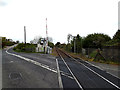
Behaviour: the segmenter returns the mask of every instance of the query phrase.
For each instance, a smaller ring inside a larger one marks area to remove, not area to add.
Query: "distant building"
[[[41,38],[38,42],[37,44],[36,51],[37,52],[44,52],[49,54],[52,53],[52,47],[51,49],[48,45],[47,47],[47,42],[45,38]]]

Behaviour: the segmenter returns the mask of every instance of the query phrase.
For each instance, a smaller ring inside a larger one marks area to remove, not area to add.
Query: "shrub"
[[[21,43],[19,44],[15,47],[12,49],[18,52],[35,52],[35,49],[36,45],[27,43],[28,44]]]

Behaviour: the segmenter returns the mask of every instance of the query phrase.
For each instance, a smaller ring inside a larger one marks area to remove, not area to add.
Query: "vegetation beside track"
[[[33,44],[25,43],[27,44],[21,43],[19,44],[15,47],[13,49],[14,51],[19,52],[34,53],[35,53],[35,49],[37,45]]]
[[[78,33],[77,36],[73,36],[70,34],[68,34],[67,39],[68,43],[67,44],[58,42],[54,45],[58,48],[59,48],[65,52],[66,52],[75,58],[82,58],[83,60],[92,61],[103,63],[111,64],[120,65],[119,53],[120,47],[120,30],[118,30],[114,35],[112,39],[111,37],[107,35],[102,33],[98,33],[90,34],[85,37],[81,37]]]
[[[94,58],[89,58],[82,54],[80,54],[69,52],[63,49],[60,49],[64,52],[67,53],[71,56],[76,59],[81,59],[87,61],[91,61],[89,62],[93,61],[91,62],[96,62],[108,64],[116,65],[120,65],[120,63],[119,62],[115,62],[110,60],[103,61],[105,60],[94,60]]]
[[[56,49],[55,46],[52,50],[51,56],[52,55],[56,57],[58,56],[57,51],[56,53]]]

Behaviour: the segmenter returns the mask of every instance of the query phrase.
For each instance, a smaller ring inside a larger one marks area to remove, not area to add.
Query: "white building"
[[[36,52],[44,52],[49,54],[52,53],[52,48],[48,46],[46,41],[45,38],[41,38],[37,45],[36,50]]]

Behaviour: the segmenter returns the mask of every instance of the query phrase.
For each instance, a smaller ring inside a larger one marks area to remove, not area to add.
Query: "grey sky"
[[[0,27],[0,36],[5,36],[14,40],[20,40],[21,42],[24,41],[23,33],[24,31],[24,26],[26,26],[27,32],[27,42],[28,42],[33,39],[34,39],[35,36],[40,36],[45,37],[46,29],[46,22],[45,20],[47,16],[48,22],[48,36],[53,38],[53,42],[56,43],[58,40],[62,43],[67,43],[67,36],[69,33],[73,35],[81,34],[79,35],[82,36],[82,37],[92,33],[103,33],[108,34],[111,38],[114,35],[118,28],[118,1],[120,0],[0,0]]]

